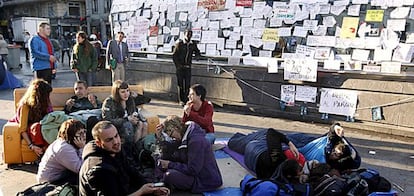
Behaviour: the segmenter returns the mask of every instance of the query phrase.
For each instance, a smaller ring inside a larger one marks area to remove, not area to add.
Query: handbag
[[[112,70],[116,69],[117,65],[117,63],[116,59],[111,59],[109,60],[110,66],[110,67]]]

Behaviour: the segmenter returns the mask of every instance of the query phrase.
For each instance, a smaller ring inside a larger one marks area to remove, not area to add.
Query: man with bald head
[[[146,183],[143,177],[126,163],[121,151],[122,151],[121,140],[116,127],[109,121],[101,121],[94,126],[92,133],[94,140],[91,141],[84,147],[83,156],[84,161],[79,174],[80,177],[79,190],[80,195],[109,195],[113,196],[130,195],[143,195],[147,194],[164,195],[169,195],[170,192],[168,188],[162,187],[156,187],[151,183]]]

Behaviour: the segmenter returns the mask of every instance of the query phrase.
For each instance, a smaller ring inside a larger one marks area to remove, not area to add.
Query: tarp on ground
[[[6,70],[4,70],[0,68],[0,77],[1,75],[0,82],[3,80],[2,83],[0,83],[0,90],[11,89],[19,88],[24,87],[23,83],[13,75],[10,71]],[[0,67],[4,67],[2,66],[0,66]],[[1,73],[2,72],[4,73]]]

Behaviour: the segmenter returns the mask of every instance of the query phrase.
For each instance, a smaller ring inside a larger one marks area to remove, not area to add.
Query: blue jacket
[[[46,44],[39,35],[34,35],[31,39],[29,43],[30,43],[30,47],[29,48],[31,56],[31,67],[32,71],[37,71],[41,70],[50,69],[50,63],[49,59],[51,55],[48,53],[48,49]],[[54,67],[56,68],[57,65],[55,61]],[[52,47],[52,52],[53,50],[53,45]]]
[[[194,176],[195,180],[191,191],[194,193],[199,193],[207,191],[211,191],[216,189],[222,185],[222,177],[215,158],[214,154],[212,150],[211,145],[205,138],[205,132],[200,126],[193,122],[189,120],[189,125],[181,143],[174,155],[176,160],[170,162],[168,166],[169,169],[174,169],[183,173],[190,176]]]

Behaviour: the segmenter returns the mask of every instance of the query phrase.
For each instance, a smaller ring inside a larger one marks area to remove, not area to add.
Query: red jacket
[[[208,133],[214,133],[214,128],[212,119],[214,110],[213,111],[213,106],[211,102],[205,100],[198,111],[195,111],[193,107],[192,106],[191,111],[189,115],[188,115],[184,113],[183,118],[182,117],[183,122],[192,121],[196,123]]]

